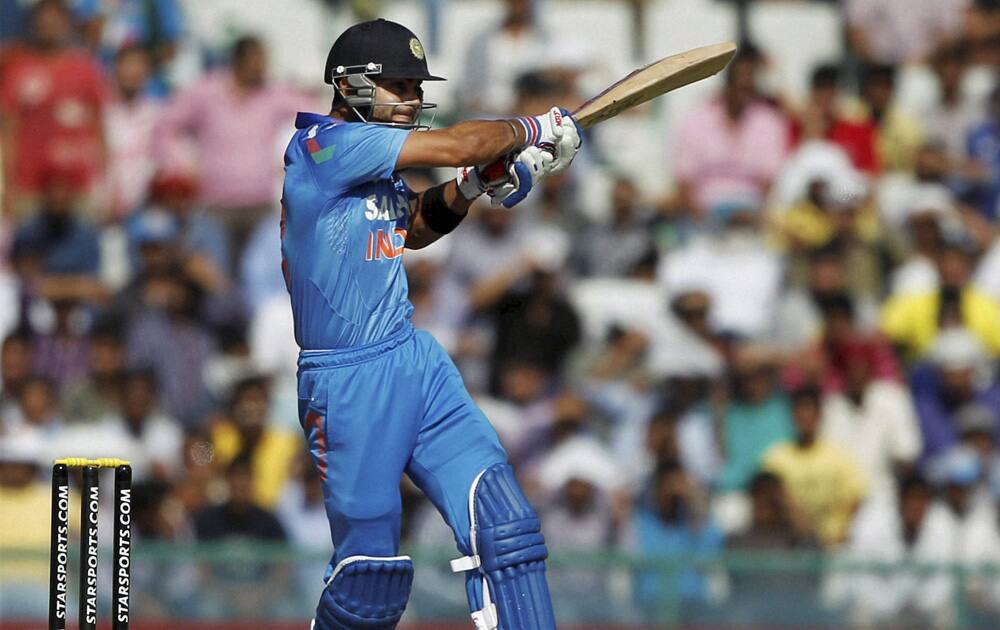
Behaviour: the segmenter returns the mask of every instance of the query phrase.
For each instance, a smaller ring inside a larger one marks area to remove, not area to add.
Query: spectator
[[[504,115],[510,113],[514,107],[515,83],[516,79],[527,72],[538,69],[551,51],[551,41],[542,28],[536,23],[531,0],[505,0],[503,18],[499,25],[494,25],[470,40],[470,46],[465,56],[467,60],[460,93],[466,95],[462,110],[479,115]]]
[[[22,330],[15,331],[4,338],[0,353],[0,427],[6,418],[15,411],[21,392],[25,384],[32,375],[32,354],[31,350],[32,338],[28,331]]]
[[[31,10],[38,2],[27,2],[23,0],[0,0],[0,13],[5,17],[0,24],[0,44],[5,46],[16,40],[26,39],[30,34],[28,30]],[[84,38],[97,27],[100,17],[98,12],[100,3],[96,0],[64,0],[64,4],[69,8],[76,24],[76,29]]]
[[[788,504],[789,500],[780,477],[771,472],[763,471],[755,475],[748,487],[751,504],[751,521],[748,528],[728,540],[727,547],[733,550],[772,550],[813,549],[819,546],[814,533],[804,530],[796,523]]]
[[[902,381],[902,369],[891,345],[881,335],[860,330],[855,321],[854,306],[847,296],[836,294],[825,297],[822,304],[824,333],[816,349],[819,353],[819,370],[814,376],[820,383],[824,392],[842,392],[847,387],[849,360],[860,355],[866,360],[871,378],[887,381]],[[807,375],[800,382],[809,380]]]
[[[249,457],[240,457],[226,465],[226,478],[228,493],[226,501],[216,506],[209,507],[195,515],[194,521],[197,535],[200,540],[225,540],[280,541],[285,539],[286,535],[280,523],[274,514],[257,504],[254,498],[252,467]]]
[[[939,92],[938,99],[921,117],[924,121],[929,134],[928,141],[944,146],[950,160],[963,160],[967,154],[967,138],[972,127],[984,118],[983,108],[969,98],[963,91],[963,82],[968,70],[968,48],[963,42],[940,48],[932,59]]]
[[[60,388],[76,384],[84,378],[88,369],[89,340],[85,328],[86,312],[80,303],[72,299],[58,299],[51,303],[54,321],[51,330],[37,335],[33,344],[34,372],[52,381],[55,387]]]
[[[890,620],[910,626],[919,626],[929,622],[938,627],[949,627],[951,622],[954,582],[946,569],[927,572],[898,567],[900,562],[933,563],[950,563],[958,560],[955,522],[945,506],[935,500],[931,486],[922,477],[910,476],[901,481],[898,501],[879,505],[873,504],[858,516],[848,548],[849,557],[869,563],[892,563],[898,566],[890,572],[873,571],[851,576],[852,618],[860,625],[880,624]]]
[[[825,547],[838,547],[846,538],[855,512],[869,491],[868,482],[860,465],[848,451],[820,437],[819,431],[823,411],[819,391],[814,389],[800,389],[792,394],[792,413],[796,431],[795,440],[773,446],[765,453],[762,460],[764,469],[780,478],[786,491],[791,512],[800,529],[819,540]]]
[[[687,244],[669,253],[662,259],[658,273],[659,281],[671,295],[694,289],[705,291],[711,298],[711,326],[716,332],[733,334],[752,339],[759,338],[767,333],[775,316],[783,272],[783,261],[777,253],[767,247],[759,228],[760,217],[758,209],[741,204],[735,204],[725,208],[715,208],[721,230],[717,233],[694,239]]]
[[[878,209],[884,227],[883,238],[893,250],[906,249],[915,245],[916,234],[913,226],[907,224],[915,216],[928,213],[937,221],[942,237],[951,238],[964,235],[964,227],[956,193],[964,191],[954,175],[955,170],[943,144],[928,142],[921,145],[917,151],[912,173],[897,172],[885,175],[881,178],[878,188]]]
[[[69,424],[90,424],[113,412],[117,408],[121,373],[125,367],[125,349],[122,334],[115,323],[108,322],[99,324],[90,330],[88,336],[88,371],[84,379],[68,388],[64,389],[61,406],[64,416]]]
[[[935,262],[941,283],[939,290],[899,294],[889,299],[883,307],[881,319],[882,330],[910,361],[919,358],[927,352],[942,332],[951,328],[967,328],[992,357],[1000,354],[1000,303],[995,300],[970,283],[971,265],[970,254],[963,246],[949,245],[941,249]]]
[[[996,38],[1000,31],[1000,8],[991,0],[972,0],[967,8],[965,23],[965,37],[970,49],[971,56],[975,63],[995,64],[998,58],[997,53]]]
[[[151,60],[152,82],[146,88],[152,95],[163,96],[168,90],[166,72],[168,63],[175,57],[184,28],[184,19],[182,3],[177,0],[118,0],[110,5],[113,9],[104,11],[100,21],[100,27],[87,38],[90,45],[98,50],[109,64],[119,51],[126,48],[135,48],[143,50]]]
[[[292,462],[299,454],[301,446],[301,437],[276,425],[269,416],[270,395],[268,382],[265,378],[250,377],[239,382],[234,386],[228,408],[228,417],[217,422],[212,429],[212,440],[216,455],[223,466],[245,455],[248,459],[252,476],[252,488],[254,500],[258,505],[268,508],[275,506],[291,473]]]
[[[664,378],[679,375],[718,375],[722,362],[712,345],[716,331],[711,322],[711,297],[697,286],[682,288],[674,297],[655,281],[659,259],[655,248],[649,248],[634,264],[626,277],[578,279],[569,286],[570,299],[582,319],[585,347],[602,347],[592,365],[592,375],[599,380],[616,380],[623,376],[636,376],[645,373]]]
[[[878,160],[885,171],[912,170],[918,148],[922,145],[924,138],[924,129],[920,122],[902,109],[896,101],[896,70],[893,66],[876,64],[866,68],[862,77],[862,97],[864,105],[864,114],[872,120],[877,127],[876,147]]]
[[[189,606],[197,598],[199,586],[197,566],[191,561],[179,561],[173,557],[160,558],[149,558],[142,563],[132,564],[131,585],[132,606],[143,610],[150,618],[169,618],[174,611],[183,606]],[[194,528],[190,515],[178,499],[177,488],[164,481],[150,480],[132,484],[132,536],[138,543],[191,545],[195,540]]]
[[[625,533],[625,546],[642,557],[649,559],[696,555],[707,559],[719,553],[723,546],[723,534],[706,514],[697,487],[677,464],[665,464],[653,475],[647,496],[636,505],[630,525]],[[677,597],[684,605],[681,609],[690,614],[694,613],[700,604],[707,604],[713,597],[710,576],[707,572],[693,568],[685,568],[676,572],[665,574],[649,570],[636,574],[633,590],[638,605],[645,614],[655,618],[665,597]]]
[[[8,416],[2,419],[4,439],[13,439],[23,435],[25,440],[34,440],[50,449],[62,433],[64,423],[59,413],[55,387],[52,382],[37,376],[31,376],[24,381],[20,389],[17,406],[11,410]],[[56,454],[43,449],[42,458]]]
[[[15,235],[14,252],[21,259],[15,265],[30,296],[56,300],[61,299],[102,300],[107,293],[97,276],[100,265],[99,233],[89,222],[78,215],[78,205],[84,179],[82,171],[55,166],[44,168],[40,176],[40,189],[42,204],[40,213],[22,226]]]
[[[285,541],[287,536],[276,515],[255,502],[250,457],[244,456],[233,460],[226,468],[227,498],[223,503],[205,508],[194,516],[194,524],[198,540],[255,545],[258,550],[263,543],[277,543]],[[280,600],[281,586],[287,578],[284,566],[252,560],[246,563],[226,564],[210,568],[200,593],[202,605],[207,606],[210,614],[219,614],[241,618],[261,618],[273,615]]]
[[[0,600],[0,617],[5,619],[30,617],[40,610],[45,610],[47,575],[45,564],[23,556],[26,551],[33,552],[43,557],[50,545],[52,497],[51,484],[44,482],[40,474],[41,464],[47,457],[41,436],[23,434],[18,436],[4,436],[0,443],[0,515],[0,552],[4,557],[4,568],[0,582],[4,595]],[[76,492],[70,494],[70,514],[80,509]],[[22,559],[16,557],[22,553]]]
[[[462,322],[462,314],[454,311],[452,306],[462,303],[463,297],[455,294],[458,289],[453,283],[445,282],[447,261],[451,251],[452,241],[440,241],[432,248],[408,251],[404,263],[407,273],[410,300],[414,307],[413,322],[416,327],[430,331],[448,352],[457,352]],[[282,302],[287,304],[287,297],[281,295]]]
[[[821,174],[808,181],[804,196],[790,207],[782,210],[773,218],[776,234],[783,246],[794,254],[830,245],[836,245],[846,248],[857,243],[871,245],[877,240],[879,233],[876,214],[873,209],[865,203],[865,187],[857,173],[844,174],[837,178]]]
[[[280,295],[287,301],[288,291],[282,265],[280,242],[280,210],[271,217],[260,221],[250,235],[239,261],[238,275],[242,296],[248,307],[254,311],[271,296]]]
[[[690,113],[679,124],[675,145],[675,168],[677,180],[677,205],[699,217],[704,217],[723,204],[758,202],[766,197],[769,188],[789,150],[789,126],[783,115],[763,99],[756,89],[761,60],[759,51],[751,45],[745,44],[738,55],[730,64],[725,77],[725,87],[721,95]]]
[[[231,67],[207,75],[179,93],[168,105],[156,136],[164,147],[176,147],[179,140],[188,137],[193,139],[197,155],[201,203],[226,225],[232,246],[232,256],[238,257],[252,230],[261,219],[268,218],[275,212],[280,160],[268,149],[277,147],[278,138],[284,129],[290,130],[293,116],[297,110],[312,110],[316,103],[295,90],[267,79],[267,51],[261,39],[247,35],[233,44]],[[160,156],[169,161],[176,161],[176,157]]]
[[[18,158],[5,166],[4,189],[11,210],[24,211],[32,206],[45,185],[45,174],[52,168],[78,173],[78,186],[85,189],[102,174],[105,154],[103,115],[106,98],[106,85],[101,68],[89,55],[73,46],[73,16],[61,0],[41,0],[32,10],[30,18],[31,38],[5,52],[0,71],[0,113],[3,117],[2,154]]]
[[[610,224],[595,226],[588,231],[588,235],[584,239],[584,250],[581,262],[585,275],[603,277],[628,275],[637,262],[653,246],[650,230],[643,222],[643,214],[640,205],[639,190],[632,181],[624,177],[619,177],[614,181],[611,194]]]
[[[526,254],[527,244],[526,230],[515,214],[503,209],[483,208],[473,224],[465,227],[463,238],[453,245],[448,266],[452,280],[464,292],[468,294],[469,309],[473,315],[488,310],[511,286],[524,286],[532,267]]]
[[[210,295],[223,295],[232,290],[232,283],[229,271],[229,248],[224,229],[216,219],[192,207],[195,192],[192,179],[182,175],[168,176],[159,175],[154,179],[151,193],[154,205],[134,215],[127,223],[127,234],[131,242],[133,265],[136,272],[143,272],[144,247],[164,247],[163,251],[153,252],[182,265],[186,274]]]
[[[660,408],[648,421],[644,453],[637,457],[634,451],[621,455],[629,458],[629,463],[642,472],[637,478],[646,479],[663,463],[671,462],[680,464],[691,479],[708,488],[718,476],[722,461],[710,417],[698,404],[686,409],[678,404],[667,404]]]
[[[175,269],[168,269],[149,278],[144,286],[143,304],[129,323],[126,335],[128,363],[131,367],[151,367],[157,375],[157,387],[161,394],[165,411],[189,428],[197,427],[211,404],[204,378],[205,367],[216,351],[216,340],[199,320],[203,292],[190,278]]]
[[[754,570],[742,571],[738,565],[729,571],[731,594],[726,603],[726,610],[733,619],[772,624],[782,621],[793,624],[807,615],[812,618],[821,617],[817,595],[819,590],[815,580],[806,576],[782,574],[761,574]],[[762,553],[817,550],[818,544],[813,535],[796,527],[789,508],[786,493],[779,478],[770,472],[759,472],[748,487],[751,504],[751,520],[750,527],[727,540],[727,549],[747,553]],[[775,611],[766,604],[776,598],[796,601],[795,610]]]
[[[179,423],[159,409],[156,387],[156,378],[152,369],[128,370],[120,376],[119,410],[104,417],[95,425],[77,425],[65,433],[61,441],[62,448],[86,456],[115,456],[132,462],[134,480],[156,479],[166,481],[177,477],[182,468],[184,435]]]
[[[988,489],[985,485],[985,468],[977,453],[967,447],[961,445],[952,449],[931,463],[928,467],[929,475],[938,487],[944,503],[955,520],[958,536],[959,548],[965,551],[967,543],[979,532],[995,524],[996,514]],[[976,563],[977,559],[974,555],[963,553],[962,560],[971,564]],[[986,419],[991,421],[996,419],[992,416]]]
[[[585,400],[574,392],[551,385],[547,397],[524,410],[521,422],[521,433],[512,444],[514,457],[521,462],[520,468],[526,471],[527,492],[554,494],[566,479],[579,469],[579,460],[589,460],[591,464],[588,478],[601,483],[605,488],[611,488],[619,482],[616,465],[602,443],[593,435],[595,422],[591,409]],[[505,387],[510,387],[510,370],[540,369],[536,364],[515,361],[505,365]],[[524,374],[518,374],[514,379],[524,378]]]
[[[329,529],[323,494],[323,481],[318,470],[312,464],[307,453],[302,453],[296,461],[297,465],[291,482],[285,485],[276,510],[282,526],[288,536],[289,543],[296,549],[309,554],[310,560],[299,562],[295,574],[295,586],[300,595],[295,602],[305,609],[309,609],[315,604],[318,576],[325,572],[328,557],[333,552],[329,537],[319,534]]]
[[[922,450],[922,437],[909,391],[898,381],[876,377],[874,372],[877,348],[875,344],[858,340],[840,345],[837,362],[841,364],[844,381],[844,391],[832,392],[824,399],[822,417],[821,436],[823,440],[848,452],[860,466],[870,485],[869,499],[874,500],[892,500],[896,495],[896,478],[901,473],[911,473]]]
[[[154,143],[154,130],[162,113],[162,104],[148,95],[146,91],[152,72],[152,61],[147,50],[132,45],[117,52],[113,68],[114,92],[105,113],[109,159],[108,172],[110,188],[110,218],[118,220],[129,216],[145,201],[155,168]]]
[[[1000,476],[1000,436],[996,430],[1000,425],[1000,412],[978,403],[965,404],[954,414],[955,423],[960,442],[956,448],[969,452],[976,458],[980,473],[976,479],[978,496],[982,503],[991,504],[990,493],[994,490],[989,486]],[[947,450],[943,457],[947,457]]]
[[[719,482],[720,489],[728,491],[742,490],[760,468],[762,456],[774,445],[791,441],[794,435],[789,400],[776,387],[773,360],[754,348],[743,346],[735,350],[731,371],[731,400],[724,413],[722,432],[723,449],[726,458]]]
[[[846,117],[842,111],[843,105],[840,101],[839,87],[840,77],[839,69],[834,64],[823,64],[814,69],[811,78],[809,99],[799,114],[799,119],[793,122],[792,131],[793,143],[806,142],[815,139],[821,139],[836,145],[844,151],[855,168],[866,173],[879,173],[880,167],[876,150],[876,128],[870,119],[862,118],[856,120]]]
[[[495,340],[493,345],[491,391],[496,392],[498,387],[499,367],[502,362],[525,358],[537,363],[551,373],[560,373],[568,354],[578,342],[580,337],[580,319],[563,293],[558,268],[547,261],[543,263],[535,263],[529,285],[522,290],[513,288],[505,293],[492,308],[495,321]]]
[[[799,275],[804,276],[800,286],[793,285],[786,290],[779,303],[771,334],[773,341],[792,350],[801,349],[821,339],[825,320],[833,309],[838,308],[838,302],[848,301],[851,329],[867,333],[876,329],[878,322],[878,304],[876,297],[880,285],[875,252],[868,245],[856,241],[846,243],[835,241],[825,246],[811,250],[802,257],[802,265],[795,265],[788,270],[792,281]]]
[[[149,303],[151,285],[159,278],[173,274],[179,270],[204,297],[203,309],[206,319],[215,325],[221,317],[236,317],[233,310],[240,301],[224,268],[217,254],[227,252],[223,230],[213,219],[196,212],[189,213],[186,202],[176,199],[173,195],[183,196],[185,185],[182,181],[160,179],[153,184],[156,198],[165,200],[165,207],[153,206],[134,215],[126,225],[126,234],[130,244],[133,272],[130,281],[116,297],[115,311],[122,317],[131,317]]]
[[[944,452],[958,441],[955,417],[956,412],[966,404],[977,403],[993,409],[1000,409],[1000,384],[980,343],[968,332],[959,329],[949,331],[940,335],[929,356],[929,360],[915,367],[911,375],[910,383],[924,438],[923,461]],[[1000,424],[994,433],[1000,438]]]
[[[921,62],[926,59],[942,44],[961,36],[967,0],[934,0],[922,2],[913,2],[909,0],[848,0],[845,4],[849,41],[854,51],[864,61],[892,65]]]
[[[553,553],[592,553],[610,550],[614,539],[614,526],[611,503],[605,493],[590,478],[590,474],[568,478],[558,492],[541,511],[546,543]],[[566,602],[565,609],[558,611],[560,618],[573,622],[591,622],[607,618],[608,592],[608,574],[603,568],[592,569],[583,568],[551,572],[549,579],[551,588],[557,594],[553,600]]]
[[[485,349],[490,347],[492,333],[488,330],[489,319],[485,317],[509,289],[516,288],[522,290],[527,286],[534,266],[527,254],[528,232],[519,216],[502,208],[483,208],[473,221],[463,227],[463,237],[453,244],[447,264],[447,281],[455,287],[450,293],[463,299],[452,307],[472,320],[466,332],[473,347],[458,356],[458,361],[464,377],[472,390],[486,390],[490,379]]]
[[[935,262],[946,244],[966,237],[959,222],[959,213],[952,196],[942,184],[935,182],[926,182],[915,186],[911,190],[909,205],[905,210],[905,220],[900,224],[904,237],[902,242],[892,243],[903,250],[903,258],[891,273],[891,292],[895,294],[934,290],[940,286],[940,280]],[[931,160],[923,159],[935,150],[922,150],[918,160],[917,173],[921,173],[922,165]]]
[[[833,310],[845,310],[851,330],[868,333],[876,329],[878,318],[878,302],[860,273],[850,274],[851,269],[862,269],[868,266],[868,261],[852,256],[840,246],[831,245],[810,251],[805,258],[804,272],[806,278],[804,287],[789,287],[781,296],[771,334],[782,347],[792,351],[800,350],[823,340],[825,321]]]
[[[967,155],[987,171],[991,185],[989,192],[982,204],[981,209],[984,216],[995,220],[1000,214],[1000,147],[1000,99],[1000,87],[995,87],[990,96],[986,115],[971,128],[967,137]]]

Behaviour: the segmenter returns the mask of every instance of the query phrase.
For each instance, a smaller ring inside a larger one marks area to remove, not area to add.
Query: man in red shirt
[[[855,167],[867,173],[877,173],[880,169],[876,147],[877,126],[868,118],[849,119],[841,114],[840,109],[838,84],[839,80],[839,72],[834,65],[822,65],[814,70],[811,80],[811,92],[809,101],[793,124],[792,135],[794,144],[810,139],[822,139],[837,145],[844,150]]]
[[[72,15],[60,0],[42,0],[32,10],[30,40],[7,49],[0,57],[0,147],[4,156],[4,183],[11,196],[7,200],[12,206],[10,210],[21,210],[35,201],[41,186],[41,175],[45,165],[83,169],[87,184],[94,182],[103,170],[105,149],[102,119],[105,97],[105,81],[99,64],[84,51],[72,46],[73,28]]]

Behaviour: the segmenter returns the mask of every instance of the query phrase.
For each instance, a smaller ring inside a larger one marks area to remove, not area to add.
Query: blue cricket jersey
[[[281,240],[284,277],[291,297],[296,341],[302,350],[343,349],[375,343],[408,325],[412,312],[402,258],[408,223],[408,203],[413,193],[393,171],[408,130],[370,124],[350,123],[322,115],[299,113],[295,122],[297,130],[284,153],[285,177],[283,189]]]

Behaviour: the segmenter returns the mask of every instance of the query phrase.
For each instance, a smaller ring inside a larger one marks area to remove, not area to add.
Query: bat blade
[[[728,42],[693,49],[664,58],[634,71],[579,107],[572,115],[580,127],[586,128],[613,117],[626,110],[648,101],[665,93],[711,76],[725,68],[735,54],[737,48],[735,44]]]

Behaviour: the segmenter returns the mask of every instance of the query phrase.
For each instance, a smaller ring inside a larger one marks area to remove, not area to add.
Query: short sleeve
[[[303,135],[304,151],[320,186],[327,191],[344,190],[365,182],[390,178],[394,172],[399,155],[409,130],[376,125],[355,123],[345,123],[322,128],[316,133],[309,132]]]

